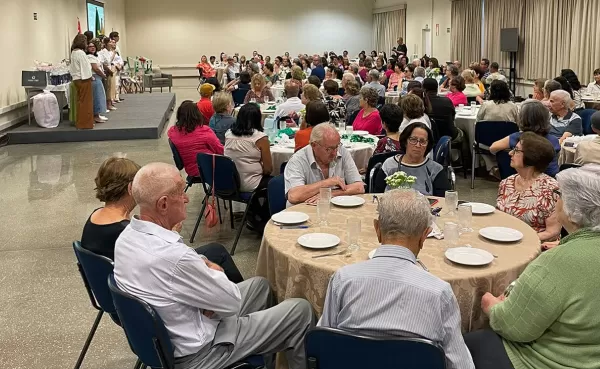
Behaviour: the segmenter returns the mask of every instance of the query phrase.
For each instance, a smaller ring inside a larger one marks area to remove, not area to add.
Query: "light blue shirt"
[[[403,246],[381,245],[371,260],[342,267],[334,274],[329,283],[322,317],[318,324],[320,326],[336,328],[352,332],[374,336],[397,336],[429,339],[441,345],[445,354],[448,369],[475,369],[471,355],[464,342],[461,330],[461,318],[458,303],[449,284],[426,271],[417,264],[415,255]]]

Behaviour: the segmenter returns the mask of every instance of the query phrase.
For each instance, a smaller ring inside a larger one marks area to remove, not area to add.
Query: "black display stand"
[[[517,56],[517,52],[509,52],[510,63],[509,72],[509,87],[515,96],[516,96],[516,72]]]

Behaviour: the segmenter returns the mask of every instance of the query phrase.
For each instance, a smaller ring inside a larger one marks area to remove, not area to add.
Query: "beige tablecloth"
[[[282,230],[270,223],[266,226],[259,254],[256,275],[268,278],[279,301],[295,297],[305,298],[310,302],[320,317],[329,280],[337,269],[345,265],[368,260],[368,252],[379,246],[372,221],[376,215],[376,208],[372,201],[372,195],[363,195],[368,200],[362,207],[345,209],[332,206],[327,227],[316,226],[316,207],[302,204],[294,206],[291,210],[304,212],[310,216],[309,229],[292,229]],[[497,257],[491,264],[481,267],[469,267],[457,265],[445,259],[444,254],[446,247],[444,241],[431,238],[427,239],[419,257],[432,273],[450,284],[457,298],[461,313],[463,331],[467,332],[485,327],[488,321],[481,309],[480,302],[484,293],[488,291],[499,296],[511,282],[517,278],[524,269],[540,252],[540,242],[535,231],[523,222],[507,214],[497,211],[493,214],[482,216],[473,216],[473,232],[460,235],[460,245],[466,244],[489,251]],[[315,259],[311,257],[326,252],[312,250],[301,247],[296,241],[299,236],[306,233],[325,232],[338,235],[342,240],[341,244],[327,252],[339,251],[347,247],[346,238],[346,220],[350,217],[361,218],[362,224],[359,242],[361,248],[350,256],[334,256]],[[524,237],[520,242],[507,244],[497,243],[484,239],[478,235],[479,229],[488,226],[504,226],[516,229],[523,233]],[[439,224],[449,219],[442,217],[435,222]]]

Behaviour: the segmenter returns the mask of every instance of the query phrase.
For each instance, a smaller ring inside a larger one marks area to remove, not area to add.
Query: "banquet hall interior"
[[[447,368],[600,368],[600,315],[593,312],[588,283],[576,282],[600,257],[587,247],[600,241],[600,202],[593,192],[600,189],[600,0],[307,0],[293,4],[274,0],[208,2],[187,0],[0,0],[0,48],[6,52],[0,70],[0,368],[22,369],[152,367],[130,346],[135,338],[120,311],[102,318],[88,348],[83,348],[99,312],[87,281],[73,242],[82,240],[81,252],[89,253],[82,238],[100,208],[126,204],[124,235],[110,245],[117,287],[125,290],[127,269],[134,270],[147,261],[140,253],[119,269],[135,219],[163,178],[154,171],[180,170],[182,193],[161,196],[184,207],[184,216],[170,228],[144,218],[171,235],[194,250],[217,242],[227,251],[222,263],[200,255],[212,273],[219,268],[239,295],[227,263],[243,279],[266,280],[277,303],[304,300],[316,325],[361,333],[360,325],[374,323],[363,310],[345,311],[344,303],[360,305],[361,297],[391,303],[374,311],[408,312],[392,305],[402,299],[426,298],[402,285],[358,286],[360,270],[375,281],[391,278],[365,266],[377,261],[393,275],[414,276],[406,285],[428,285],[427,295],[444,294],[440,321],[414,316],[415,331],[381,320],[376,336],[424,337],[440,348]],[[386,248],[386,227],[417,228],[423,194],[429,221],[405,257]],[[222,179],[234,168],[235,191],[210,197],[213,183],[200,180],[203,174]],[[277,368],[331,368],[336,366],[313,366],[307,337],[306,362],[296,367],[287,346],[276,359]],[[163,315],[176,360],[182,360],[181,336]],[[117,161],[122,167],[116,177],[125,184],[103,183],[102,172]],[[196,307],[195,319],[206,324],[217,309]],[[218,361],[180,368],[228,368],[232,362]],[[518,320],[516,311],[528,303],[540,306],[538,316],[528,307]],[[87,79],[75,68],[78,56],[90,71]],[[382,261],[398,257],[419,271]],[[298,222],[279,215],[293,211],[305,217]],[[540,332],[524,332],[528,315]],[[559,253],[579,242],[583,252]],[[542,294],[554,297],[546,301],[524,300]],[[58,115],[49,114],[45,104],[56,104]],[[40,72],[49,83],[32,85]],[[152,285],[138,299],[162,287]],[[382,213],[401,220],[383,222]],[[313,243],[332,241],[333,249]],[[322,179],[322,162],[331,171]],[[149,268],[168,258],[153,258]],[[325,236],[311,242],[312,231]],[[145,277],[129,275],[143,286]],[[51,84],[61,73],[69,78]],[[123,198],[111,196],[118,186]],[[445,329],[448,335],[438,339],[436,333]],[[150,238],[151,230],[135,231]],[[459,253],[473,257],[465,262]]]

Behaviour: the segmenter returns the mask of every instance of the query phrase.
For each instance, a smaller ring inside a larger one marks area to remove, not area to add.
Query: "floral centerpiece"
[[[433,78],[437,79],[440,75],[441,71],[440,72],[440,68],[434,68],[430,69],[427,77],[432,78]]]
[[[414,176],[408,175],[403,171],[398,171],[387,177],[386,176],[385,181],[388,186],[393,189],[410,189],[415,182],[417,178]]]

